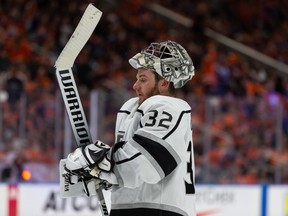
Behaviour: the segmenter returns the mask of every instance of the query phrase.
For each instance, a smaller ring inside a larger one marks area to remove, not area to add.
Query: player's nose
[[[138,80],[134,83],[133,88],[133,90],[136,90],[134,91],[139,90],[139,84]]]

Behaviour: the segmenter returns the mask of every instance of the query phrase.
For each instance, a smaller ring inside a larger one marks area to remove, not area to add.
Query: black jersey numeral
[[[164,115],[163,117],[159,122],[159,126],[165,127],[167,129],[169,128],[169,124],[166,125],[165,122],[169,122],[168,123],[172,121],[172,115],[170,113],[163,111],[162,115]]]
[[[189,151],[189,162],[187,162],[187,171],[189,175],[190,181],[190,182],[185,181],[185,184],[186,194],[195,194],[195,190],[193,174],[192,163],[192,144],[190,140],[187,150],[188,153]]]
[[[148,113],[151,113],[150,117],[149,115],[149,120],[152,120],[150,122],[146,122],[145,126],[152,127],[156,124],[156,119],[158,115],[158,111],[156,110],[152,110]]]
[[[150,113],[149,117],[149,122],[148,120],[145,124],[145,126],[150,127],[156,126],[156,125],[160,127],[165,127],[163,128],[169,129],[169,124],[172,120],[172,118],[173,118],[171,114],[165,111],[163,111],[160,119],[158,121],[158,114],[159,114],[157,110],[152,110],[148,112]]]

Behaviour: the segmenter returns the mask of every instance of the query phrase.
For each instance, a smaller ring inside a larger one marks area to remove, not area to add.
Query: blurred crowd
[[[187,100],[192,108],[192,118],[196,166],[196,182],[225,183],[288,183],[288,172],[286,168],[288,163],[288,74],[283,74],[224,47],[205,35],[205,28],[210,28],[288,65],[288,3],[284,0],[256,0],[252,1],[242,0],[236,2],[231,0],[182,0],[180,5],[177,0],[153,1],[161,5],[190,19],[193,24],[191,28],[184,27],[150,10],[149,5],[152,1],[136,0],[93,1],[96,6],[103,11],[103,16],[89,41],[77,58],[73,69],[85,110],[89,105],[89,95],[92,90],[100,90],[106,93],[105,106],[102,140],[112,145],[115,114],[122,103],[133,95],[132,86],[135,79],[135,73],[128,63],[129,58],[153,41],[173,40],[183,45],[191,55],[196,69],[196,74],[192,81],[179,92],[179,96]],[[27,163],[51,164],[57,167],[59,158],[63,152],[63,131],[59,133],[57,129],[64,128],[63,121],[57,121],[57,104],[62,103],[59,92],[53,66],[55,61],[71,35],[90,1],[85,0],[80,2],[64,0],[55,1],[35,0],[0,0],[0,172],[0,177],[3,181],[20,180],[24,178],[19,175]]]

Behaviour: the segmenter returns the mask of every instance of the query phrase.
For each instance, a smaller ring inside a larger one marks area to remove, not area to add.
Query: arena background
[[[76,60],[73,70],[91,130],[92,136],[112,145],[114,138],[115,114],[123,102],[134,95],[131,88],[135,79],[135,72],[129,65],[127,60],[152,41],[173,40],[183,45],[192,57],[196,70],[196,75],[186,87],[178,92],[178,96],[188,101],[192,108],[192,118],[196,173],[198,216],[224,216],[229,215],[244,216],[288,216],[288,210],[288,80],[288,3],[284,0],[242,0],[238,1],[226,0],[184,0],[178,1],[108,0],[90,1],[0,0],[0,204],[0,215],[6,216],[79,215],[96,215],[98,207],[94,198],[60,199],[58,184],[58,162],[76,147],[55,76],[54,62],[70,37],[88,4],[92,3],[104,13],[94,33]]]

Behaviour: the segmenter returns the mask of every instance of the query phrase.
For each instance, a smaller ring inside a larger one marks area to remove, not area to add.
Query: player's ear
[[[161,79],[158,84],[158,88],[160,93],[163,95],[169,95],[169,89],[170,83],[164,79]]]
[[[168,88],[169,86],[169,82],[164,79],[161,79],[160,82],[161,87],[163,87]]]

